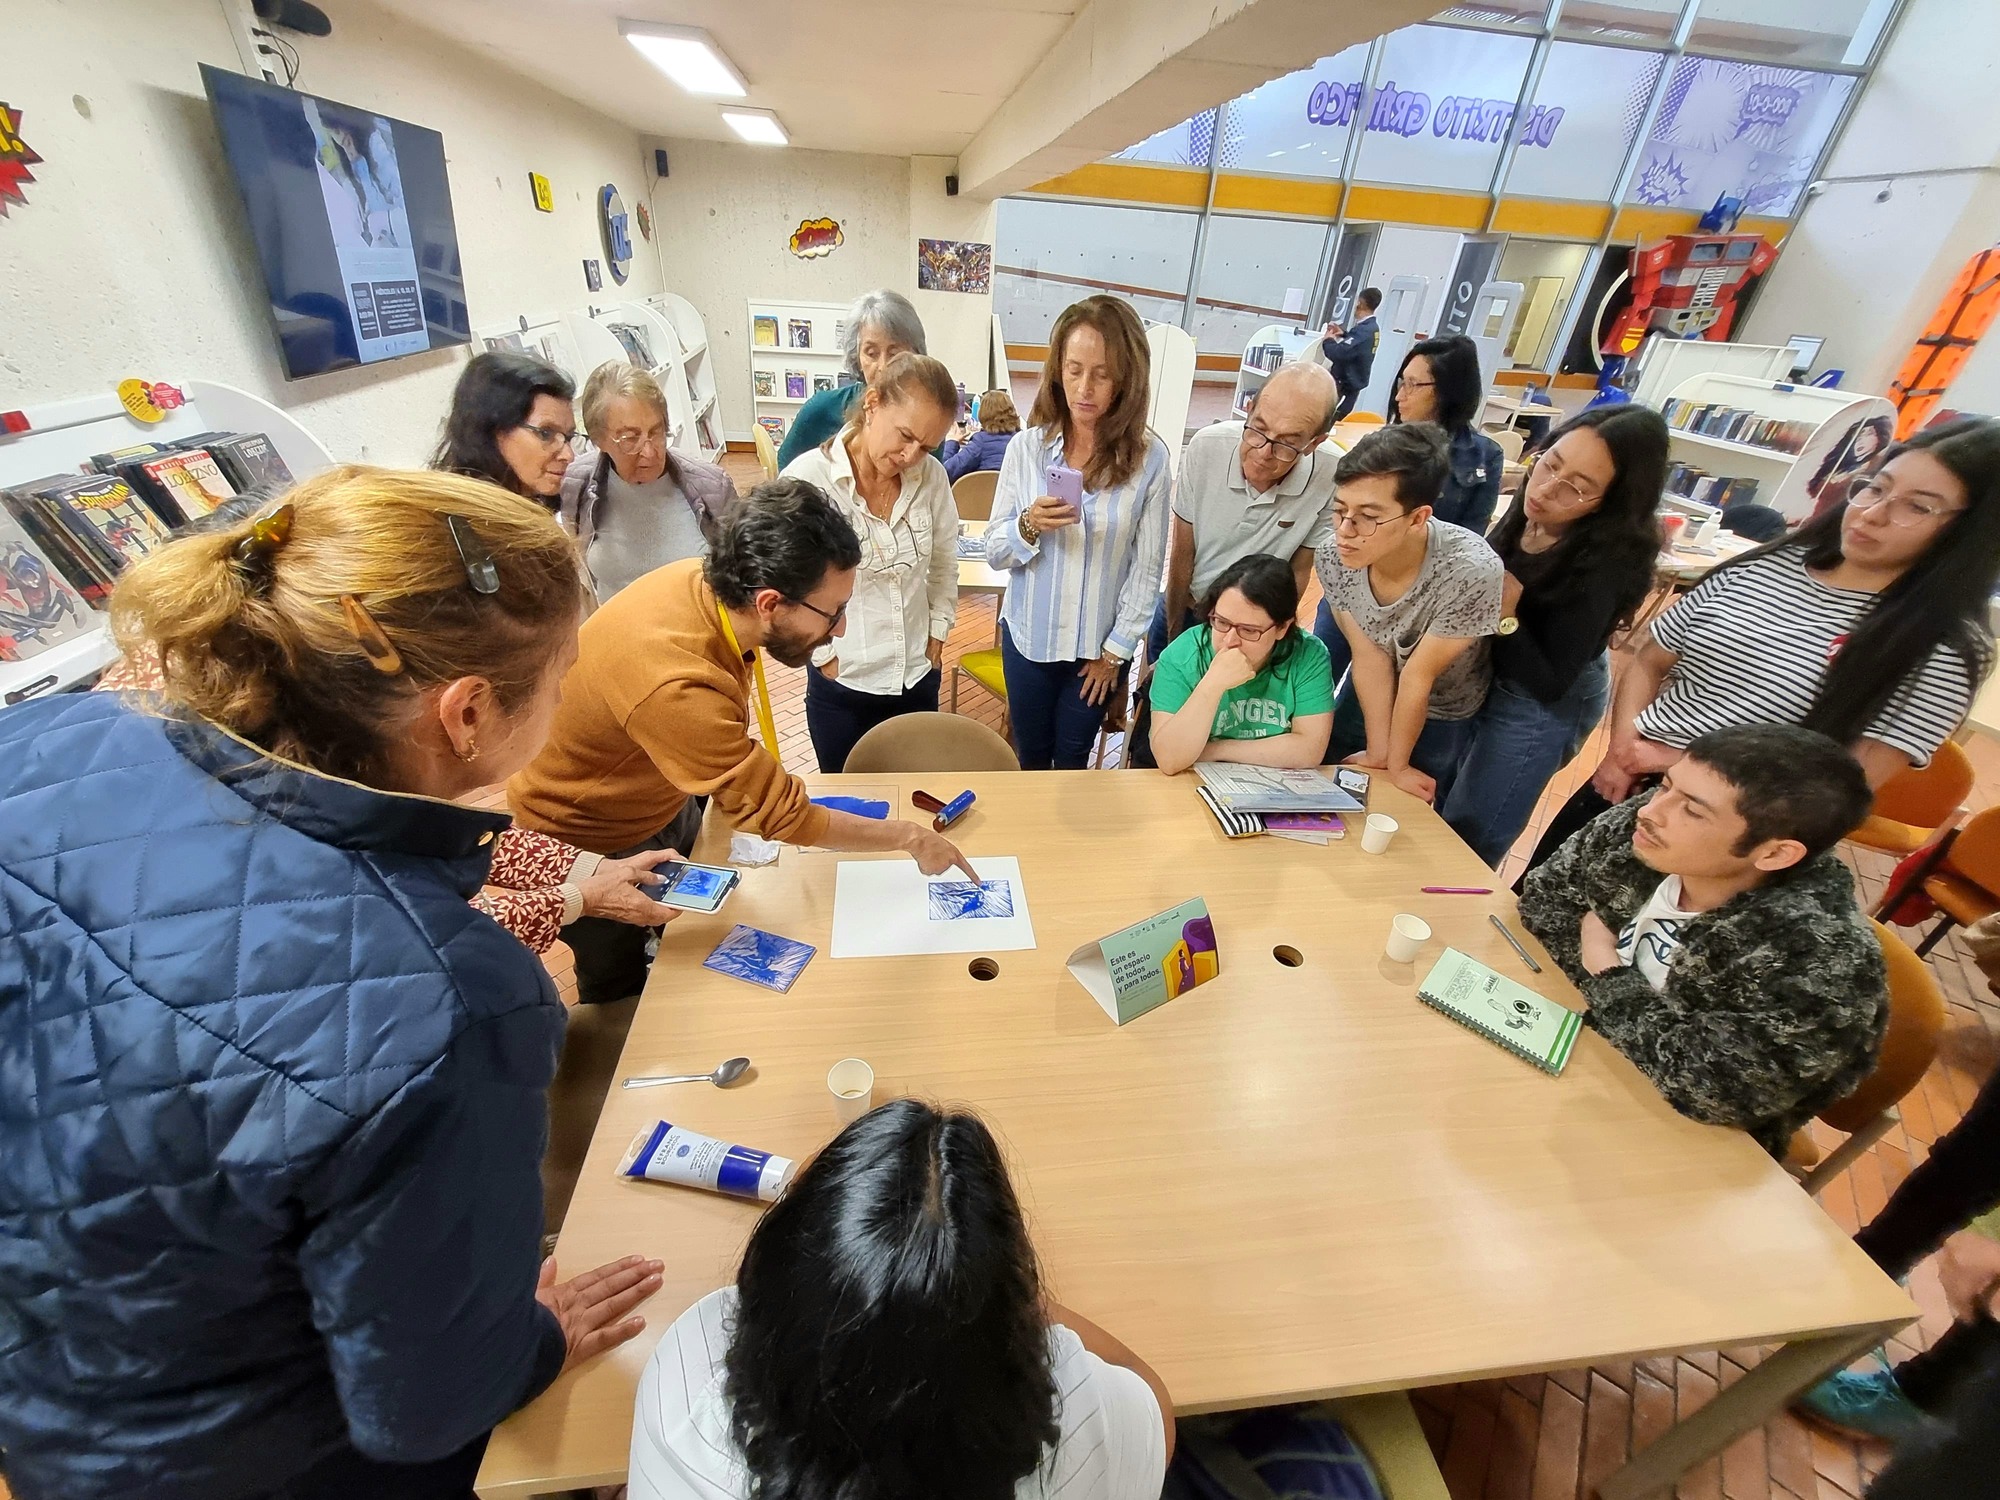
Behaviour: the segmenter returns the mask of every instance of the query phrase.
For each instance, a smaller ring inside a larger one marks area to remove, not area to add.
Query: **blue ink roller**
[[[976,799],[975,792],[968,790],[956,796],[947,803],[923,791],[913,792],[912,803],[921,810],[935,813],[932,825],[934,830],[942,832],[969,811]]]

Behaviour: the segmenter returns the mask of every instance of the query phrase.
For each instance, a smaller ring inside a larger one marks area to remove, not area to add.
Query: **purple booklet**
[[[1294,814],[1264,814],[1262,820],[1268,832],[1298,832],[1323,834],[1330,838],[1344,838],[1345,827],[1339,814]]]

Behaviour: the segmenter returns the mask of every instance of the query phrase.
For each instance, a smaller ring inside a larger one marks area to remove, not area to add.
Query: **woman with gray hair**
[[[842,339],[846,373],[856,380],[816,394],[800,407],[779,450],[781,469],[803,454],[815,450],[845,427],[854,404],[882,367],[901,353],[927,354],[925,332],[915,308],[905,296],[886,288],[864,294],[853,303],[845,318]]]
[[[668,450],[669,422],[665,395],[651,373],[626,361],[608,361],[593,371],[584,384],[581,400],[583,426],[595,448],[572,461],[560,486],[560,520],[577,537],[600,604],[640,576],[672,562],[704,555],[717,515],[737,494],[733,483],[720,467]]]

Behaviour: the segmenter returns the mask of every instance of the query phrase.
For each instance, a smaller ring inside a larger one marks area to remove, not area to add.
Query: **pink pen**
[[[1433,894],[1471,894],[1475,895],[1492,894],[1491,888],[1469,888],[1438,886],[1427,886],[1421,888],[1422,893]]]

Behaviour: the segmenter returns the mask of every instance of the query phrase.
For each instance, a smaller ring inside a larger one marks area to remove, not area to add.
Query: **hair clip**
[[[289,541],[296,510],[290,502],[282,502],[258,518],[233,550],[233,562],[245,575],[268,568],[270,558]]]
[[[341,595],[340,602],[345,622],[373,667],[385,675],[396,675],[404,669],[400,654],[379,625],[354,595]]]
[[[470,523],[456,514],[447,514],[444,519],[459,553],[470,586],[474,592],[484,595],[497,594],[500,584],[497,567],[491,553]]]

